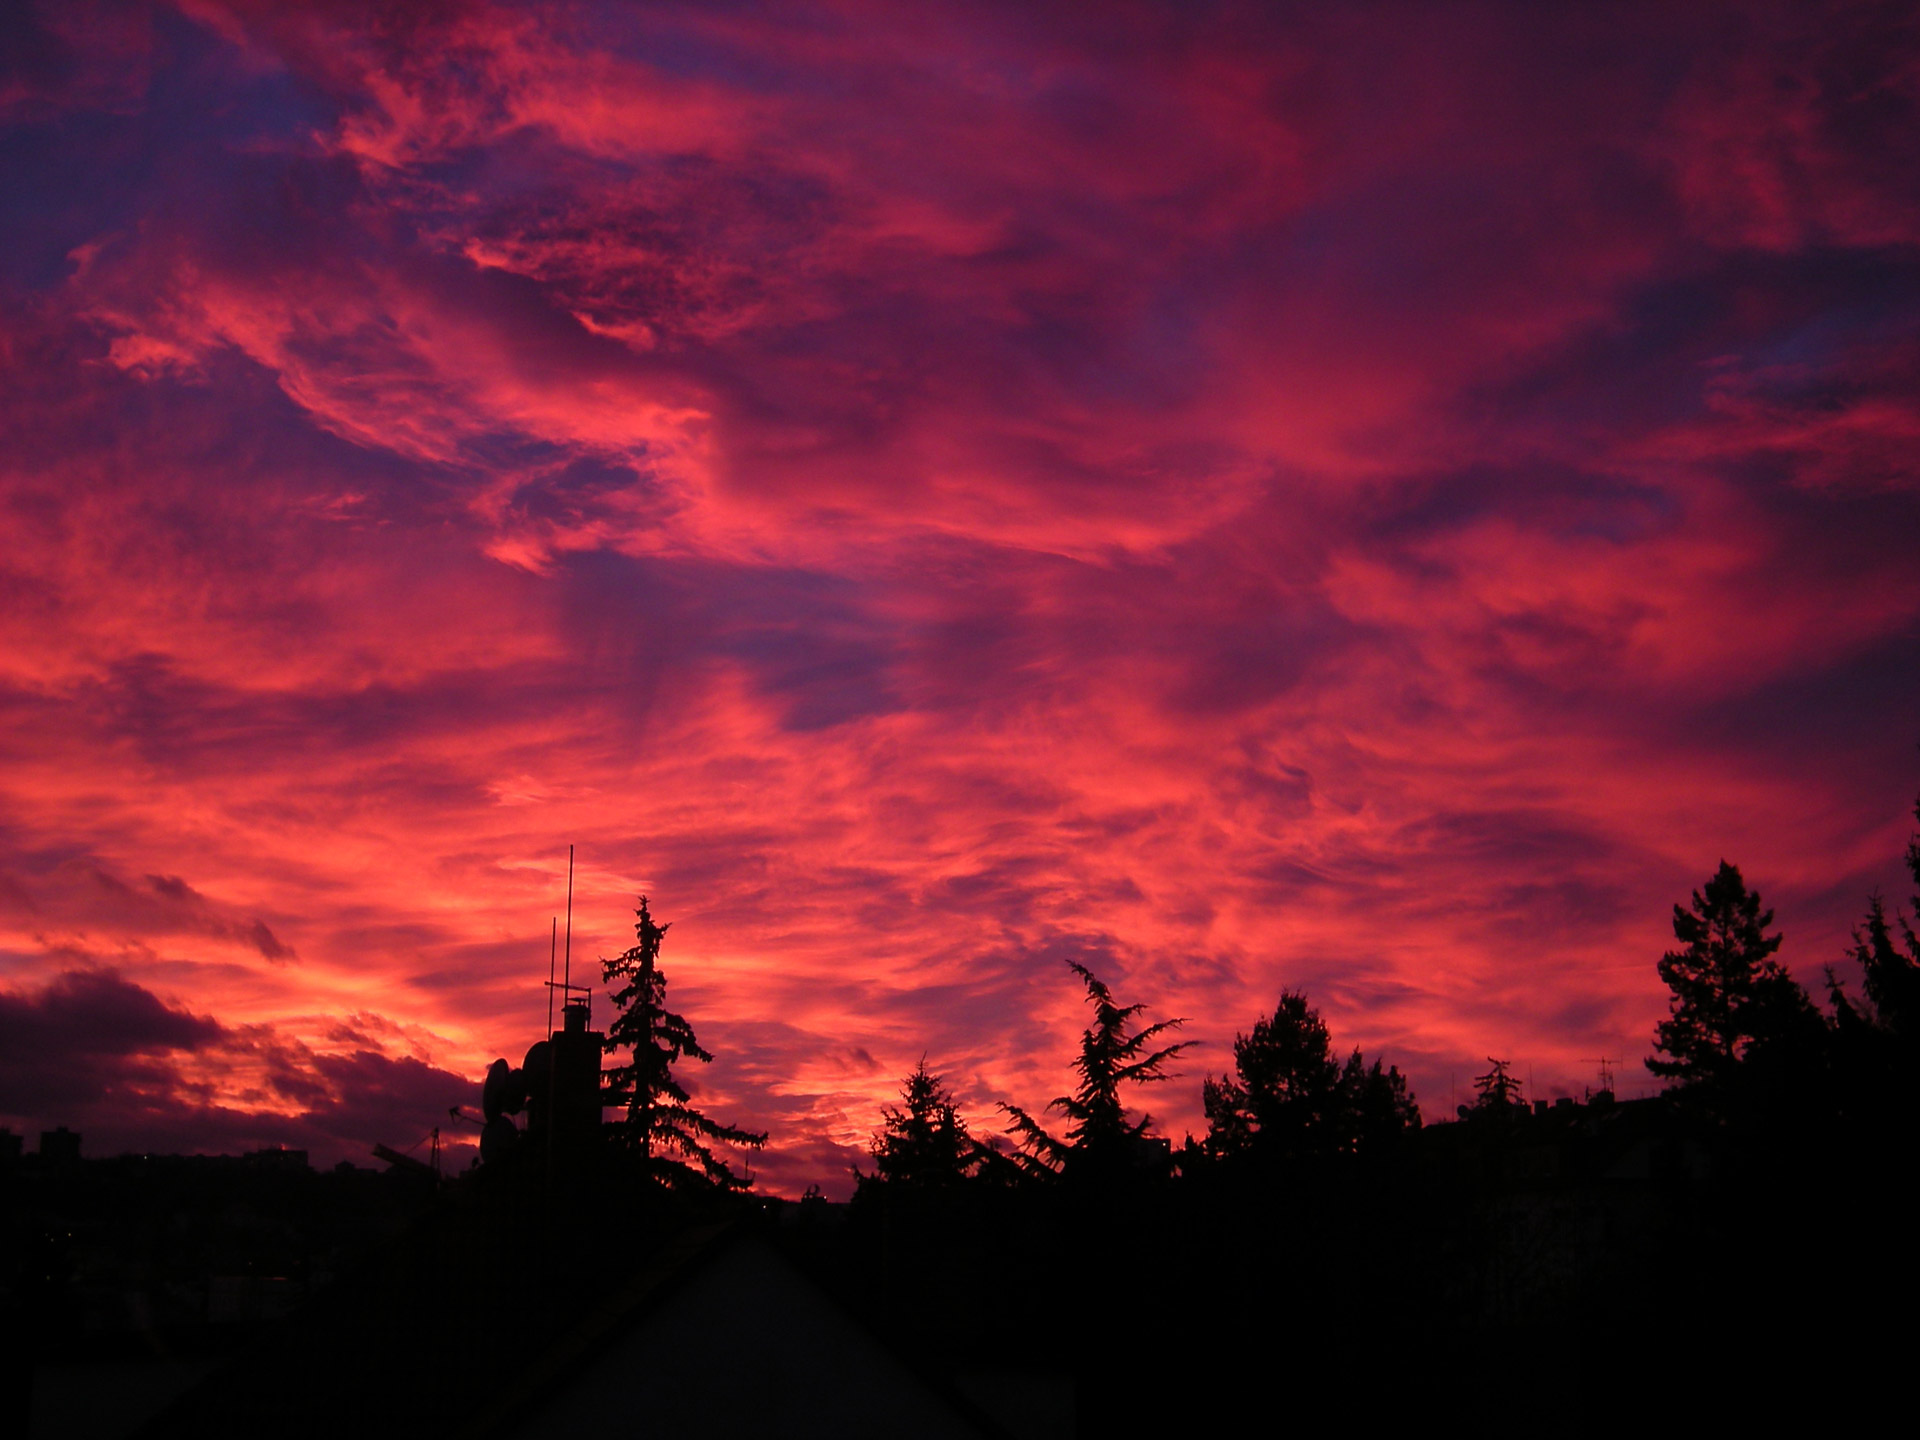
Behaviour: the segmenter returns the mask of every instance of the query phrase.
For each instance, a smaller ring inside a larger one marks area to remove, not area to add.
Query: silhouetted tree
[[[1852,956],[1860,967],[1873,1022],[1894,1034],[1911,1036],[1920,1022],[1920,941],[1902,913],[1895,916],[1903,935],[1897,942],[1879,895],[1870,898],[1868,915],[1854,931]]]
[[[1854,931],[1850,955],[1861,971],[1866,1002],[1862,1008],[1851,1002],[1830,966],[1827,976],[1832,1008],[1838,1088],[1846,1108],[1876,1113],[1881,1124],[1903,1108],[1920,1046],[1920,940],[1905,914],[1897,911],[1891,923],[1880,896],[1870,896],[1868,915]],[[1915,833],[1905,857],[1916,887],[1912,902],[1920,912],[1920,833]],[[1920,800],[1916,800],[1915,817],[1920,820]]]
[[[1184,1023],[1180,1018],[1155,1023],[1128,1033],[1134,1018],[1144,1010],[1144,1004],[1116,1005],[1107,986],[1082,964],[1067,962],[1084,983],[1095,1010],[1095,1023],[1084,1032],[1074,1068],[1082,1079],[1074,1094],[1055,1098],[1047,1108],[1061,1112],[1070,1121],[1064,1140],[1049,1133],[1022,1108],[1004,1103],[1001,1108],[1013,1119],[1007,1131],[1018,1138],[1029,1173],[1052,1172],[1111,1174],[1135,1168],[1152,1119],[1143,1113],[1138,1121],[1129,1121],[1122,1087],[1170,1080],[1165,1066],[1193,1043],[1180,1042],[1151,1051],[1147,1047],[1157,1036]]]
[[[1853,957],[1860,966],[1873,1024],[1910,1044],[1920,1036],[1920,938],[1904,913],[1895,912],[1900,935],[1897,941],[1879,896],[1870,897],[1868,915],[1854,933]],[[1911,838],[1904,858],[1916,889],[1911,902],[1920,917],[1920,831]],[[1916,798],[1913,815],[1920,822],[1920,798]]]
[[[1818,1046],[1825,1029],[1803,990],[1772,957],[1783,941],[1780,933],[1766,934],[1774,913],[1762,910],[1759,894],[1748,890],[1738,869],[1724,861],[1706,887],[1693,893],[1691,909],[1674,906],[1673,932],[1686,948],[1665,953],[1657,968],[1670,990],[1670,1016],[1657,1027],[1656,1048],[1667,1058],[1649,1057],[1645,1063],[1651,1072],[1704,1095],[1729,1094],[1743,1068],[1755,1066],[1775,1076],[1795,1067]]]
[[[882,1107],[884,1128],[874,1136],[868,1150],[876,1168],[873,1176],[855,1173],[862,1187],[874,1182],[929,1189],[950,1187],[964,1180],[981,1161],[980,1147],[972,1137],[941,1077],[927,1072],[924,1056],[901,1086],[902,1105]]]
[[[1284,990],[1272,1015],[1256,1021],[1250,1034],[1236,1036],[1233,1048],[1236,1074],[1203,1082],[1203,1108],[1209,1123],[1208,1150],[1216,1156],[1239,1153],[1255,1147],[1277,1158],[1294,1159],[1334,1147],[1333,1122],[1337,1113],[1340,1064],[1333,1058],[1329,1030],[1303,994]]]
[[[1376,1059],[1369,1068],[1359,1048],[1355,1048],[1343,1068],[1338,1086],[1339,1121],[1337,1132],[1342,1153],[1363,1154],[1381,1150],[1422,1126],[1420,1110],[1404,1076],[1396,1069]]]
[[[668,1185],[705,1181],[728,1191],[749,1188],[712,1149],[710,1141],[758,1149],[767,1136],[715,1122],[690,1105],[690,1095],[672,1074],[673,1063],[687,1057],[710,1063],[712,1056],[699,1046],[689,1022],[664,1007],[666,977],[657,964],[661,942],[668,927],[654,923],[644,895],[636,912],[637,944],[613,959],[601,959],[603,977],[618,1015],[607,1031],[604,1046],[609,1053],[630,1052],[627,1063],[609,1068],[604,1077],[603,1103],[624,1108],[624,1117],[606,1127],[613,1144],[638,1156],[649,1176]]]
[[[1419,1126],[1419,1115],[1402,1075],[1377,1061],[1369,1068],[1357,1047],[1343,1065],[1334,1058],[1328,1028],[1300,992],[1284,991],[1272,1015],[1256,1021],[1250,1034],[1235,1036],[1235,1074],[1203,1082],[1203,1108],[1210,1125],[1205,1150],[1214,1159],[1254,1151],[1280,1162],[1355,1153]]]
[[[1508,1073],[1511,1061],[1488,1057],[1489,1072],[1475,1078],[1473,1082],[1477,1095],[1474,1108],[1477,1112],[1504,1115],[1522,1105],[1520,1081]]]

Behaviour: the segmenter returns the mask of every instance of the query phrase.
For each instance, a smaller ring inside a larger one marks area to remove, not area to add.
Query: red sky
[[[1908,6],[1171,5],[382,6],[188,3],[8,7],[0,57],[0,1124],[81,1128],[89,1150],[307,1145],[322,1161],[416,1139],[486,1066],[537,1038],[549,927],[577,844],[576,970],[629,944],[636,892],[666,921],[669,996],[719,1058],[690,1079],[719,1118],[771,1130],[767,1182],[839,1193],[883,1102],[924,1051],[978,1123],[1060,1092],[1084,1015],[1069,958],[1204,1043],[1149,1106],[1170,1134],[1199,1126],[1199,1079],[1286,987],[1304,988],[1336,1035],[1407,1069],[1430,1117],[1495,1054],[1550,1096],[1594,1082],[1599,1055],[1643,1089],[1671,905],[1730,858],[1776,909],[1794,971],[1816,986],[1876,887],[1895,899],[1920,771],[1920,48]]]

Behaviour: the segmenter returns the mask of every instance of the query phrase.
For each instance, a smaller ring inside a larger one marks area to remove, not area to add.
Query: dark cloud
[[[165,939],[186,936],[242,947],[273,963],[284,963],[297,958],[296,952],[279,938],[264,920],[246,917],[208,898],[178,876],[149,875],[138,883],[125,880],[97,862],[77,857],[17,854],[11,857],[17,868],[0,891],[0,914],[13,910],[55,933],[63,930],[106,938],[116,944],[149,947]]]
[[[170,1004],[111,970],[67,970],[37,992],[0,991],[0,1110],[13,1115],[45,1114],[64,1106],[87,1105],[171,1089],[174,1079],[169,1058],[176,1053],[200,1051],[219,1044],[227,1034],[216,1020]]]
[[[446,1119],[449,1108],[472,1099],[473,1081],[417,1059],[364,1047],[342,1054],[318,1053],[264,1025],[231,1027],[168,1002],[111,970],[68,970],[38,991],[0,991],[0,1114],[31,1127],[66,1123],[91,1138],[90,1153],[111,1153],[113,1149],[218,1148],[227,1145],[287,1144],[331,1154],[363,1152],[374,1140],[389,1139],[404,1147]],[[341,1038],[365,1040],[363,1032],[351,1030]],[[262,1088],[245,1089],[255,1075]]]
[[[349,1055],[315,1056],[312,1067],[326,1083],[326,1098],[305,1111],[302,1121],[340,1140],[384,1139],[391,1133],[395,1148],[407,1148],[432,1128],[448,1126],[448,1108],[476,1101],[477,1087],[469,1079],[410,1057],[393,1058],[373,1050],[359,1050]]]

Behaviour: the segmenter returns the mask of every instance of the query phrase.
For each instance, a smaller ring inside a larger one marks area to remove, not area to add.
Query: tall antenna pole
[[[547,1186],[551,1201],[554,1160],[554,1139],[559,1117],[559,1098],[557,1092],[557,1072],[558,1042],[551,1027],[551,1006],[553,991],[551,980],[551,955],[550,951],[549,1007],[548,1018],[549,1070],[546,1127],[547,1135]],[[570,987],[571,917],[574,863],[574,846],[570,843],[569,850],[566,913],[566,932],[563,987]]]
[[[554,979],[557,957],[557,945],[558,917],[552,917],[550,932],[550,952],[549,975],[546,988],[547,1006],[547,1021],[545,1033],[550,1034],[552,1030],[552,1004],[554,992]]]
[[[1590,1058],[1588,1063],[1598,1063],[1601,1089],[1609,1093],[1614,1093],[1614,1075],[1612,1067],[1618,1057],[1607,1057],[1603,1056]]]
[[[573,891],[574,867],[574,846],[569,844],[569,858],[566,915],[567,922],[566,935],[564,983],[570,988],[571,911]]]

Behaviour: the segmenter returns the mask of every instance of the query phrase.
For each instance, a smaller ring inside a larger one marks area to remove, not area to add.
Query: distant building
[[[39,1140],[39,1156],[43,1167],[76,1164],[80,1158],[81,1135],[61,1125],[52,1131],[42,1131]]]
[[[10,1129],[0,1128],[0,1166],[6,1166],[18,1162],[22,1155],[24,1137],[14,1134]]]

